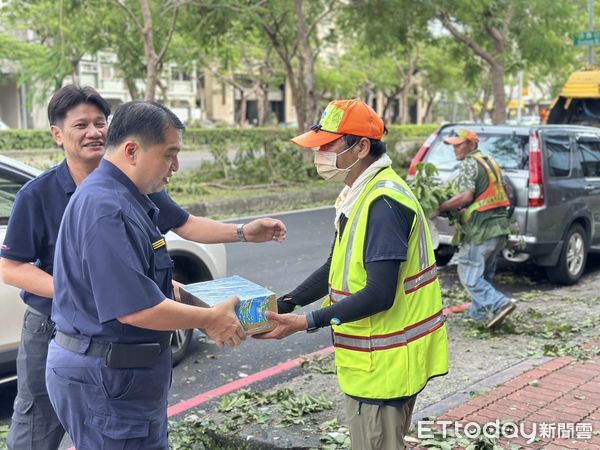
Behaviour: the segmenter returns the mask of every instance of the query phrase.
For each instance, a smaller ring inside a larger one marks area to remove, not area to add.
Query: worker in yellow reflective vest
[[[346,184],[336,201],[335,238],[330,258],[293,291],[277,300],[279,313],[267,313],[267,317],[277,323],[276,329],[259,337],[280,339],[302,330],[311,332],[323,327],[332,326],[338,380],[347,400],[346,406],[353,449],[404,449],[404,438],[409,428],[416,397],[431,378],[446,374],[448,370],[447,336],[439,282],[427,221],[419,204],[408,186],[393,170],[382,138],[386,130],[382,120],[373,109],[360,100],[331,101],[324,112],[319,123],[303,134],[292,139],[298,146],[315,148],[314,162],[321,178]],[[303,314],[288,314],[298,306],[303,306],[326,297],[322,308]]]
[[[458,176],[455,181],[458,193],[450,199],[442,203],[439,208],[439,213],[456,209],[461,210],[462,236],[458,258],[458,274],[462,285],[470,294],[472,301],[469,311],[470,319],[486,323],[489,329],[501,324],[507,316],[513,312],[516,306],[515,301],[506,297],[491,284],[495,271],[498,254],[504,246],[510,230],[507,208],[510,204],[504,185],[501,169],[492,157],[483,155],[478,149],[479,138],[475,132],[464,128],[458,130],[455,136],[446,138],[444,142],[453,146],[456,158],[459,162]]]

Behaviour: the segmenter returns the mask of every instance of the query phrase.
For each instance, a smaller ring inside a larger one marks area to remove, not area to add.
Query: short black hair
[[[72,84],[63,87],[55,92],[48,105],[48,119],[51,126],[62,122],[70,110],[81,104],[89,104],[98,108],[107,119],[110,114],[111,110],[109,103],[94,89],[88,86],[83,87]]]
[[[106,144],[107,151],[115,148],[128,138],[136,136],[141,141],[142,145],[146,146],[164,143],[165,139],[165,130],[169,127],[184,131],[185,127],[178,117],[168,108],[158,103],[149,101],[132,101],[121,104],[115,112],[108,130]]]
[[[381,140],[367,138],[370,142],[370,148],[369,155],[378,158],[386,152],[386,143]],[[349,134],[345,134],[344,138],[348,146],[351,146],[355,144],[360,141],[363,137]],[[387,129],[384,125],[384,135],[388,133]]]

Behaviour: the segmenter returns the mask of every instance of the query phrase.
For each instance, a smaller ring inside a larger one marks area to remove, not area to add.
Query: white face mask
[[[343,182],[352,168],[361,160],[359,158],[347,168],[341,169],[337,167],[337,158],[350,150],[361,141],[357,141],[357,142],[342,152],[338,154],[334,152],[326,151],[315,151],[314,162],[318,173],[324,180],[331,181],[336,181]]]

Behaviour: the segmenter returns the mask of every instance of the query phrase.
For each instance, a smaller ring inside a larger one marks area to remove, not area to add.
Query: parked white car
[[[174,278],[183,283],[187,283],[223,277],[226,275],[226,255],[225,246],[221,244],[204,245],[185,240],[170,231],[166,236],[168,249],[174,264]],[[18,289],[0,282],[0,384],[16,379],[15,364],[19,344],[25,305],[19,295]],[[0,155],[0,242],[4,241],[8,221],[16,194],[25,183],[40,174],[39,170],[12,159]],[[173,334],[172,347],[174,364],[178,363],[184,358],[193,336],[193,330],[178,330]]]

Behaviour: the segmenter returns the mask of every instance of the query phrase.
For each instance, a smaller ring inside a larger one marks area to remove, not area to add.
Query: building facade
[[[207,70],[181,70],[173,64],[166,68],[157,88],[156,100],[171,108],[180,119],[188,125],[209,127],[218,124],[229,126],[258,124],[258,97],[253,93],[242,95],[240,90],[220,79]],[[18,71],[3,64],[3,77],[0,81],[0,120],[10,128],[47,128],[46,106],[52,93],[37,99],[30,108],[27,104],[27,86],[18,87],[16,79]],[[64,84],[74,83],[95,88],[111,105],[113,110],[121,103],[132,100],[132,95],[124,79],[120,77],[115,65],[117,56],[109,52],[100,52],[96,55],[84,57],[78,65],[77,76],[65,77]],[[268,89],[265,106],[265,125],[276,126],[281,123],[295,123],[296,119],[288,83]],[[143,93],[145,86],[144,80],[137,80],[135,84],[138,92]],[[244,103],[244,117],[240,116],[242,96]]]

